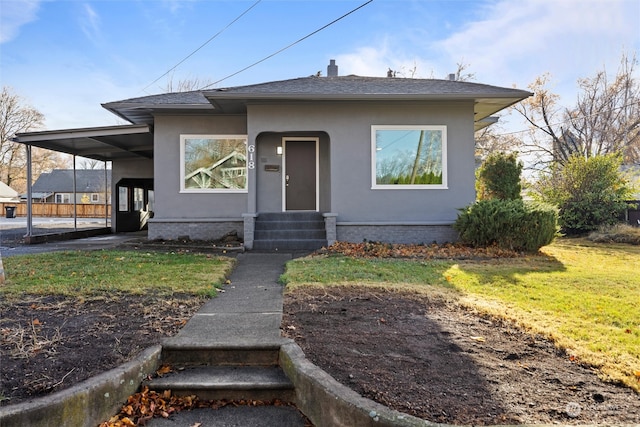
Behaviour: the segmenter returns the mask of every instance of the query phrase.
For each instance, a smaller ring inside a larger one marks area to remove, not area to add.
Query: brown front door
[[[284,206],[286,211],[295,210],[306,210],[317,211],[317,139],[285,139],[284,143],[285,169],[285,189],[284,193],[285,197],[285,202]]]

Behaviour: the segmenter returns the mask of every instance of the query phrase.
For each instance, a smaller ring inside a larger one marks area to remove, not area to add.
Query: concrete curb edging
[[[303,413],[317,426],[349,427],[353,426],[366,427],[433,427],[446,425],[431,422],[394,410],[364,397],[338,382],[328,374],[308,360],[300,347],[293,340],[281,345],[280,356],[280,363],[281,367],[294,385],[296,396],[296,406]]]
[[[129,396],[137,392],[144,377],[155,372],[160,365],[161,346],[155,346],[145,350],[134,359],[113,369],[86,380],[74,386],[56,393],[19,404],[0,407],[0,427],[21,427],[25,426],[38,427],[94,427],[102,422],[106,421],[118,412]]]

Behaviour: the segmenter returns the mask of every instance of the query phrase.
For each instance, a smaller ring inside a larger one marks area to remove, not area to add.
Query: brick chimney
[[[337,77],[338,75],[338,67],[335,63],[335,60],[331,58],[330,63],[327,68],[327,77]]]

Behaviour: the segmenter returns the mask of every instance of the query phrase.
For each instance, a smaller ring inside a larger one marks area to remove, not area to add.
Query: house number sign
[[[248,161],[247,165],[248,169],[255,169],[255,162],[254,158],[255,152],[255,145],[251,144],[252,145],[248,145],[247,149],[248,153]]]

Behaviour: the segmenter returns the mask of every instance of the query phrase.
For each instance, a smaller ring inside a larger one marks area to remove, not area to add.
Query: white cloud
[[[561,1],[539,0],[527,0],[515,2],[504,0],[487,8],[487,19],[469,23],[465,28],[436,44],[437,48],[450,57],[463,57],[479,75],[479,79],[505,85],[516,83],[522,87],[544,72],[549,72],[564,83],[575,83],[576,78],[589,76],[604,66],[617,64],[623,49],[636,49],[640,44],[637,19],[640,11],[640,4],[636,0],[628,1],[566,0]]]
[[[388,32],[383,41],[371,41],[349,53],[337,56],[341,74],[353,74],[383,76],[389,67],[398,71],[398,75],[410,77],[414,67],[417,72],[413,77],[426,78],[446,78],[447,73],[456,72],[456,64],[461,63],[468,65],[467,71],[474,74],[477,82],[509,87],[513,85],[523,89],[537,77],[548,71],[552,77],[553,88],[568,103],[574,102],[578,78],[591,76],[604,68],[615,73],[623,51],[631,53],[640,51],[640,32],[637,21],[640,14],[640,3],[636,0],[518,0],[500,0],[475,5],[476,9],[466,15],[467,22],[456,21],[456,26],[444,26],[446,33],[415,34],[415,27],[395,28]]]
[[[18,35],[21,27],[26,24],[35,20],[40,3],[40,0],[2,0],[2,7],[0,7],[0,44],[10,41]]]
[[[80,27],[85,35],[94,43],[98,43],[102,39],[101,32],[101,19],[99,15],[91,5],[85,3],[83,6],[83,12],[80,18]]]
[[[395,49],[390,46],[390,40],[387,38],[375,46],[367,46],[356,49],[354,52],[340,55],[336,55],[336,62],[339,67],[339,74],[344,75],[353,74],[363,76],[372,76],[385,77],[389,69],[396,72],[398,77],[433,78],[437,78],[442,76],[434,77],[433,64],[423,60],[419,54],[415,53],[411,54]]]

